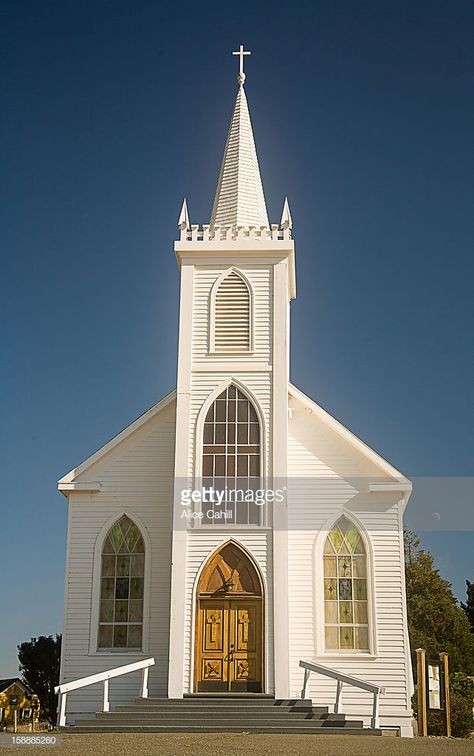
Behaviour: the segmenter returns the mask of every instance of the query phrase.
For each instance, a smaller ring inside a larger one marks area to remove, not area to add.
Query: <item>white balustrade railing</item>
[[[385,688],[350,675],[345,674],[314,662],[301,660],[298,665],[304,669],[304,678],[301,699],[305,698],[307,683],[311,672],[317,673],[337,681],[336,694],[336,699],[334,707],[334,713],[339,713],[341,700],[342,689],[345,684],[370,692],[373,696],[373,705],[371,723],[371,727],[375,729],[379,727],[379,696],[385,694]]]
[[[149,668],[155,664],[155,658],[149,658],[137,662],[125,665],[59,685],[55,687],[55,693],[59,694],[58,707],[59,712],[58,725],[64,727],[66,723],[66,699],[67,693],[99,682],[103,682],[103,700],[102,711],[107,713],[110,709],[109,704],[109,680],[141,669],[142,671],[142,678],[140,694],[142,698],[148,698],[148,680]]]
[[[188,228],[181,228],[180,237],[180,241],[197,242],[195,241],[212,242],[233,241],[237,240],[248,241],[276,241],[291,240],[291,228],[281,228],[276,224],[272,224],[271,228],[264,226],[258,227],[248,226],[250,227],[236,226],[216,226],[193,224]]]

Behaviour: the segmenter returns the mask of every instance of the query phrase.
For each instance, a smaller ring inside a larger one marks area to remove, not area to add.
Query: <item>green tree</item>
[[[408,625],[414,670],[416,670],[416,648],[425,648],[428,657],[437,658],[440,651],[446,651],[449,655],[449,664],[451,672],[463,672],[469,675],[474,675],[474,634],[470,632],[469,622],[465,613],[456,600],[449,582],[443,579],[434,565],[433,556],[420,547],[420,541],[414,533],[408,530],[405,533],[405,559]]]
[[[450,676],[451,721],[452,734],[457,737],[469,737],[474,730],[474,718],[473,714],[474,702],[474,680],[463,673],[455,673]]]
[[[466,580],[466,586],[467,598],[466,603],[461,602],[461,606],[465,613],[468,619],[471,628],[471,632],[474,633],[474,582],[470,582],[469,580]]]
[[[38,695],[43,713],[51,724],[56,723],[57,696],[54,692],[54,687],[59,684],[59,678],[61,643],[61,635],[54,636],[41,636],[22,643],[18,647],[18,659],[24,682],[30,689]]]

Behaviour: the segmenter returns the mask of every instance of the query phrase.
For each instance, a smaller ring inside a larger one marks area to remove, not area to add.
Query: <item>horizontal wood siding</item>
[[[187,537],[186,596],[185,638],[184,690],[191,693],[194,658],[192,641],[193,637],[194,606],[193,593],[197,574],[210,555],[222,544],[232,538],[243,546],[251,555],[258,566],[267,584],[267,593],[266,597],[268,609],[266,620],[266,677],[268,681],[268,692],[273,692],[273,647],[272,588],[272,565],[271,532],[267,530],[242,530],[233,532],[229,529],[224,531],[216,532],[204,529],[200,531],[189,531]]]
[[[314,659],[325,665],[385,686],[388,694],[381,698],[381,722],[409,725],[410,697],[410,671],[407,664],[408,651],[405,638],[403,580],[403,553],[400,545],[398,494],[368,494],[368,482],[381,477],[381,471],[296,401],[291,399],[292,414],[289,422],[288,463],[290,653],[291,694],[297,696],[302,686],[303,670],[298,666],[300,659]],[[324,654],[322,630],[323,597],[319,582],[322,566],[317,560],[318,536],[322,527],[342,514],[343,508],[357,519],[366,530],[373,554],[369,561],[373,574],[373,601],[375,605],[375,646],[373,658],[361,655]],[[343,711],[356,716],[364,715],[368,724],[371,711],[371,695],[346,686],[343,693]],[[323,705],[334,704],[335,682],[321,676],[311,674],[309,692],[315,703]]]
[[[156,664],[150,671],[149,686],[151,695],[166,695],[167,688],[171,553],[171,524],[175,420],[175,403],[173,402],[81,476],[79,480],[99,480],[103,486],[99,493],[71,493],[69,501],[69,549],[68,553],[63,662],[60,681],[66,682],[151,656],[155,656]],[[144,654],[89,654],[91,623],[91,605],[95,543],[100,530],[111,517],[120,516],[124,510],[135,516],[147,531],[151,544],[151,554],[149,628],[149,648]],[[101,706],[102,684],[76,691],[68,695],[68,714],[72,721],[75,712],[97,711]],[[140,673],[133,673],[113,680],[110,684],[110,699],[112,704],[134,700],[139,690]]]
[[[215,360],[231,362],[246,359],[245,355],[237,357],[231,353],[220,352],[214,355],[209,355],[210,302],[212,287],[219,277],[229,266],[222,265],[196,266],[194,272],[193,333],[192,355],[194,360]],[[253,297],[253,313],[254,347],[253,358],[268,362],[271,358],[271,349],[272,331],[271,327],[272,299],[272,268],[268,265],[250,265],[246,263],[235,267],[244,274],[251,286]]]

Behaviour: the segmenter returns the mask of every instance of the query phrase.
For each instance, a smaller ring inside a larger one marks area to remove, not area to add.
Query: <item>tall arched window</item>
[[[224,524],[260,524],[261,518],[262,502],[256,503],[256,493],[260,486],[261,463],[260,425],[254,405],[236,386],[230,385],[217,397],[206,414],[203,432],[203,446],[202,469],[203,485],[224,493],[222,503],[210,502],[211,506],[206,509],[205,523]]]
[[[345,652],[352,650],[361,651],[369,651],[369,631],[367,589],[367,557],[364,543],[358,530],[344,515],[335,524],[328,535],[324,549],[324,594],[325,616],[325,651],[335,650]]]
[[[233,270],[219,283],[213,299],[213,311],[211,315],[211,350],[222,352],[230,352],[249,351],[251,347],[251,304],[249,287],[241,275]]]
[[[101,577],[98,640],[98,648],[113,651],[142,650],[145,551],[143,538],[137,525],[124,514],[110,529],[103,544],[101,560]]]

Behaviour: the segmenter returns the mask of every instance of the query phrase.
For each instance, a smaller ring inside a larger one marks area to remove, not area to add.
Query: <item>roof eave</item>
[[[119,444],[130,436],[172,402],[176,397],[176,390],[173,390],[155,405],[145,412],[84,461],[61,478],[58,482],[58,488],[66,497],[72,490],[95,491],[100,490],[100,483],[97,481],[85,482],[77,482],[77,477],[85,472]]]
[[[319,417],[324,422],[334,430],[380,469],[396,482],[396,491],[405,492],[409,495],[412,489],[412,484],[410,480],[376,452],[335,418],[290,382],[289,385],[289,393],[299,400]]]

